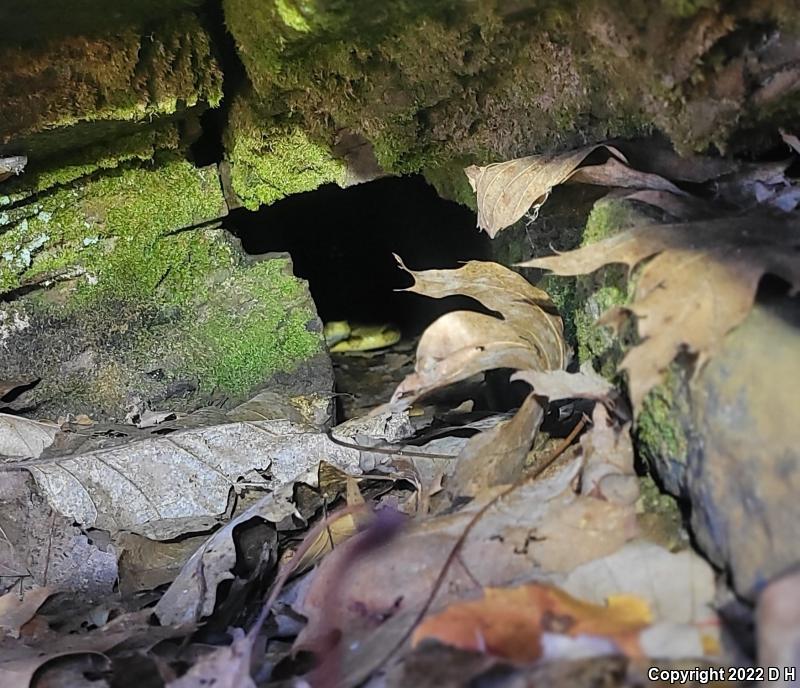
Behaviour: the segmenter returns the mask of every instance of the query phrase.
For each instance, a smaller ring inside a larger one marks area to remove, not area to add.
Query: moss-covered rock
[[[111,33],[93,36],[73,35],[25,46],[6,44],[0,51],[3,69],[0,73],[0,150],[25,154],[34,162],[73,152],[105,141],[110,149],[102,153],[96,150],[91,157],[108,157],[112,148],[124,158],[126,151],[120,149],[122,137],[137,133],[155,120],[180,116],[191,109],[217,105],[222,97],[222,74],[214,57],[209,37],[194,14],[187,13],[157,25],[144,35],[139,28],[121,28]],[[134,138],[130,156],[141,142]]]
[[[291,370],[322,352],[321,328],[305,284],[293,277],[286,258],[247,262],[224,230],[196,226],[217,219],[226,212],[215,167],[199,169],[177,159],[167,159],[152,167],[126,167],[84,183],[64,187],[0,214],[5,231],[0,234],[0,291],[21,295],[0,309],[0,340],[5,351],[3,377],[32,376],[42,380],[29,394],[39,414],[51,416],[69,412],[120,418],[132,407],[152,405],[187,411],[216,399],[239,401],[277,375]],[[330,388],[330,372],[322,359],[314,382],[321,392]]]
[[[633,423],[638,454],[646,459],[659,485],[689,503],[694,538],[716,564],[731,571],[737,592],[752,599],[763,583],[797,561],[800,554],[793,533],[799,516],[795,496],[800,487],[799,426],[782,409],[793,409],[793,387],[785,382],[800,377],[797,352],[800,348],[800,308],[797,298],[773,296],[758,302],[746,321],[727,335],[701,371],[692,356],[680,355],[669,368],[662,383],[649,391]],[[573,315],[579,360],[590,360],[607,376],[614,377],[626,349],[637,341],[632,330],[616,332],[599,327],[595,321],[606,308],[630,303],[633,288],[625,271],[612,266],[576,280],[550,276],[544,282],[567,317]],[[663,220],[658,214],[631,202],[605,198],[597,202],[589,216],[582,243],[591,244],[629,226]],[[680,524],[674,513],[668,522]]]
[[[797,298],[775,297],[760,301],[745,321],[725,338],[724,344],[691,384],[691,422],[698,435],[690,444],[685,476],[686,492],[692,503],[692,526],[699,543],[715,562],[730,569],[736,591],[753,600],[767,582],[800,561],[800,541],[797,537],[797,525],[800,519],[800,425],[797,421],[795,380],[800,378],[800,302]]]
[[[256,209],[262,204],[269,204],[292,194],[312,190],[325,183],[345,183],[346,163],[335,158],[331,150],[332,142],[319,142],[312,140],[303,128],[291,123],[265,125],[264,118],[260,118],[254,110],[253,99],[239,98],[232,108],[227,128],[226,141],[231,171],[231,185],[243,205],[250,209]]]
[[[791,88],[773,88],[759,104],[745,85],[769,76],[760,58],[765,35],[790,46],[799,29],[787,2],[723,3],[693,0],[623,3],[614,0],[525,2],[442,0],[407,0],[380,5],[362,0],[345,4],[320,0],[224,0],[225,18],[254,87],[253,99],[259,128],[268,132],[278,126],[275,138],[279,150],[287,118],[313,142],[318,160],[342,128],[356,133],[372,143],[377,160],[385,172],[399,174],[424,170],[449,196],[465,199],[456,166],[574,146],[660,127],[680,149],[703,149],[712,143],[724,147],[735,128],[791,121],[785,105],[792,98]],[[787,69],[790,65],[790,50],[783,50]],[[293,167],[277,164],[272,153],[270,167]],[[234,163],[240,152],[228,149]]]

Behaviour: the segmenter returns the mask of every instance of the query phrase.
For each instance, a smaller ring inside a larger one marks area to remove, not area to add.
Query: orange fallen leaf
[[[642,653],[638,640],[638,633],[652,623],[652,616],[648,604],[639,597],[631,595],[618,595],[609,598],[605,607],[580,600],[553,586],[535,583],[512,588],[486,588],[483,599],[453,604],[443,611],[426,619],[414,632],[412,642],[415,646],[424,639],[433,638],[443,643],[463,649],[483,652],[518,662],[533,662],[542,654],[541,637],[544,632],[572,636],[599,636],[613,641],[621,652],[630,657],[640,657]]]

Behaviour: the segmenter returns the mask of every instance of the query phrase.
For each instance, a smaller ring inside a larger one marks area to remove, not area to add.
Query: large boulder
[[[689,508],[691,528],[698,543],[713,562],[730,572],[738,594],[754,600],[762,585],[800,560],[800,540],[795,536],[800,517],[800,434],[793,381],[800,379],[800,298],[782,294],[780,285],[768,286],[745,321],[729,333],[707,363],[696,372],[692,358],[678,358],[669,369],[663,382],[648,393],[634,424],[637,447],[664,488],[684,500]],[[580,361],[590,361],[604,374],[613,378],[624,352],[636,339],[631,327],[616,333],[595,323],[604,310],[628,302],[632,292],[626,268],[610,265],[591,275],[571,279],[547,276],[543,282],[567,315]],[[605,198],[594,203],[583,232],[583,244],[589,244],[627,227],[659,221],[659,212],[637,203]],[[543,222],[553,220],[545,207]]]

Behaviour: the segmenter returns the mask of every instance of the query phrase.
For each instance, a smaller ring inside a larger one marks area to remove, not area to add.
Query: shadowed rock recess
[[[754,157],[775,149],[779,128],[796,125],[800,98],[800,17],[795,0],[400,0],[378,3],[373,0],[134,0],[109,7],[106,1],[6,0],[0,8],[0,156],[27,156],[25,173],[0,181],[0,379],[40,379],[19,407],[40,418],[85,413],[96,419],[119,419],[145,407],[189,411],[211,403],[227,408],[266,388],[290,394],[331,393],[333,378],[314,301],[286,255],[248,255],[234,236],[240,214],[332,183],[345,189],[386,176],[421,175],[443,198],[476,207],[463,167],[620,138],[654,137],[681,152],[722,152]],[[797,442],[763,459],[761,474],[751,476],[745,465],[776,433],[788,438],[785,411],[761,418],[761,387],[740,398],[736,418],[723,418],[726,400],[736,397],[735,375],[780,387],[778,366],[761,376],[759,339],[738,337],[691,387],[651,394],[636,430],[644,454],[660,469],[665,487],[705,506],[691,512],[699,541],[720,565],[732,567],[738,591],[748,596],[789,561],[772,554],[768,543],[798,500]],[[603,284],[578,282],[578,294],[556,294],[578,355],[601,368],[618,360],[618,343],[592,325],[594,316],[624,296],[612,278]],[[595,197],[560,202],[555,193],[550,213],[565,209],[559,229],[543,242],[562,249],[579,244]],[[491,255],[506,263],[523,258],[529,241],[519,227],[494,242]],[[766,308],[753,312],[745,327],[788,339],[785,319]],[[749,483],[764,478],[794,487],[769,509]],[[752,451],[721,428],[740,423],[759,427]],[[719,526],[717,509],[741,493],[740,521]],[[609,208],[599,202],[589,219],[596,227]],[[268,219],[257,231],[271,232]]]

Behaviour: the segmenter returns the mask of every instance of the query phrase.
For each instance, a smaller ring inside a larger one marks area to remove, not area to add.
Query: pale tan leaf
[[[437,320],[425,331],[418,346],[415,369],[397,388],[390,403],[393,409],[403,409],[418,399],[442,387],[468,378],[477,373],[498,368],[527,369],[542,369],[561,368],[566,364],[567,348],[563,338],[563,325],[546,293],[530,284],[520,275],[496,263],[472,261],[455,270],[410,271],[396,255],[402,268],[414,277],[415,282],[409,291],[437,298],[459,294],[469,296],[500,315],[502,319],[479,313],[461,311],[448,313]]]
[[[780,130],[781,137],[786,144],[796,153],[800,154],[800,138],[783,130]]]
[[[630,433],[630,423],[620,427],[610,421],[607,411],[604,406],[598,404],[594,409],[591,426],[588,432],[581,436],[580,442],[585,462],[580,493],[622,505],[633,505],[640,495],[639,482],[634,469],[634,453]]]
[[[619,368],[629,371],[629,392],[634,406],[638,409],[648,391],[660,382],[663,373],[683,347],[700,356],[700,365],[711,355],[727,333],[742,322],[752,308],[758,284],[764,269],[752,261],[738,259],[734,253],[671,250],[659,255],[644,267],[637,283],[635,301],[629,309],[637,315],[638,330],[643,342],[626,353]]]
[[[526,458],[536,432],[543,416],[543,409],[531,393],[510,421],[503,422],[488,430],[473,436],[459,454],[454,473],[448,480],[447,489],[452,495],[473,497],[481,491],[494,486],[514,483],[520,478]]]
[[[450,567],[436,600],[439,605],[475,593],[475,586],[498,586],[571,570],[579,564],[612,553],[636,534],[634,508],[574,494],[571,485],[580,473],[582,462],[575,459],[550,477],[522,485],[485,514],[474,526],[460,553],[459,564]],[[322,614],[331,612],[331,589],[339,590],[335,599],[336,617],[347,638],[361,639],[376,632],[374,619],[418,609],[427,597],[452,547],[476,512],[496,494],[498,488],[480,494],[464,508],[454,513],[413,522],[411,526],[381,549],[367,554],[351,564],[344,581],[331,579],[340,574],[339,562],[349,557],[348,549],[358,547],[360,535],[355,536],[324,559],[297,610],[310,620],[298,639],[296,647],[312,644],[320,632],[329,626]]]
[[[524,381],[531,385],[536,395],[546,397],[552,401],[561,399],[580,398],[592,399],[604,402],[608,402],[615,390],[613,386],[606,379],[595,373],[590,364],[584,364],[579,373],[569,373],[563,370],[551,370],[547,371],[531,370],[519,371],[513,374],[511,379]]]
[[[27,164],[28,160],[26,156],[9,156],[5,157],[0,157],[0,181],[4,181],[13,175],[18,175],[22,173]]]
[[[170,539],[186,532],[206,530],[214,526],[227,507],[230,493],[241,480],[275,490],[299,480],[314,480],[319,461],[324,458],[342,468],[359,473],[359,451],[334,444],[325,434],[312,427],[282,420],[230,423],[177,432],[83,454],[37,462],[26,466],[54,509],[86,526],[131,531],[156,539]],[[260,473],[270,469],[269,480]]]
[[[290,485],[265,496],[214,533],[191,556],[154,608],[155,614],[163,625],[178,625],[198,622],[213,611],[217,597],[217,587],[224,581],[234,578],[232,570],[236,563],[237,554],[233,536],[236,527],[256,517],[274,523],[297,512],[292,502],[293,490]]]
[[[502,320],[479,313],[457,311],[446,314],[433,323],[424,333],[418,346],[415,372],[409,375],[398,385],[390,401],[391,407],[396,410],[405,409],[417,400],[443,387],[464,380],[483,371],[500,368],[510,368],[515,369],[542,366],[542,361],[536,351]]]
[[[598,165],[591,165],[577,169],[569,178],[570,182],[584,183],[612,187],[655,190],[667,192],[680,196],[687,195],[670,181],[659,175],[636,170],[621,162],[612,156],[605,163]]]
[[[560,275],[586,274],[610,263],[623,263],[632,268],[647,258],[657,256],[643,268],[639,277],[633,302],[624,308],[636,315],[642,342],[629,350],[621,367],[629,372],[631,398],[637,410],[649,390],[660,382],[664,371],[683,348],[698,355],[701,363],[714,352],[724,336],[742,321],[752,306],[759,280],[766,273],[775,274],[788,282],[795,293],[800,286],[800,234],[795,223],[762,216],[668,225],[648,225],[627,230],[605,240],[561,255],[530,260],[524,266],[548,269]]]
[[[454,295],[464,295],[474,299],[486,307],[502,316],[504,322],[513,328],[519,336],[537,351],[542,360],[541,369],[552,369],[565,367],[567,352],[563,337],[563,323],[547,293],[529,283],[522,275],[494,262],[470,261],[457,269],[414,271],[407,268],[399,257],[395,256],[400,266],[410,274],[416,282],[406,290],[434,298],[442,298]]]
[[[18,458],[38,458],[44,450],[52,444],[59,429],[59,425],[31,420],[23,417],[0,413],[0,455]]]
[[[300,573],[317,564],[327,554],[367,525],[373,513],[368,510],[359,510],[354,512],[341,515],[332,522],[310,543],[297,562],[293,562],[295,574]],[[347,487],[347,506],[365,505],[365,501],[358,487],[356,479],[346,475]],[[325,462],[320,462],[320,469],[325,465],[330,465]]]
[[[233,628],[231,634],[233,639],[231,645],[215,649],[195,663],[186,674],[175,680],[171,681],[167,684],[167,688],[206,688],[211,685],[217,688],[256,688],[256,684],[251,675],[251,669],[254,638],[239,628]]]
[[[470,166],[464,170],[477,197],[478,213],[478,225],[493,238],[502,230],[523,217],[531,207],[539,207],[544,203],[552,188],[566,181],[580,164],[594,151],[603,148],[624,161],[623,154],[610,146],[596,145],[555,155],[536,155],[500,163],[491,164],[485,167]]]
[[[639,202],[659,209],[680,221],[705,219],[719,215],[719,210],[704,200],[688,195],[679,195],[666,191],[647,189],[640,190],[617,190],[608,194],[605,198]]]
[[[614,553],[579,566],[569,573],[563,585],[564,589],[572,594],[597,603],[619,594],[634,594],[646,600],[652,609],[656,620],[677,623],[696,623],[710,625],[718,622],[714,611],[715,575],[709,563],[690,549],[679,552],[672,552],[656,544],[643,540],[636,540],[628,543]]]

